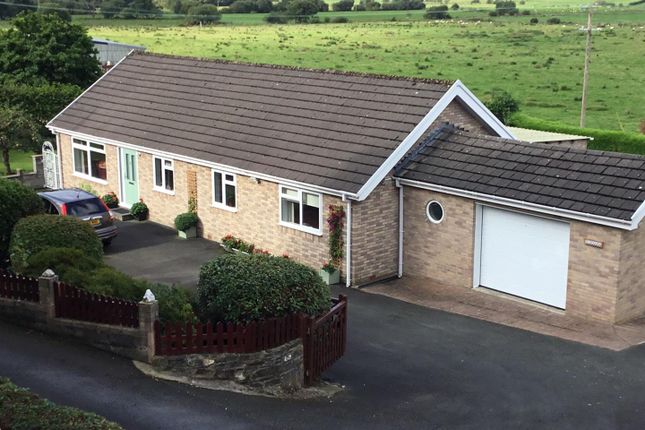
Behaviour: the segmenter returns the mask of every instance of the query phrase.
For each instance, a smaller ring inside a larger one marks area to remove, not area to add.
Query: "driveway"
[[[430,309],[361,291],[334,288],[334,293],[344,292],[349,294],[349,329],[348,352],[323,376],[346,386],[345,390],[330,400],[282,400],[206,390],[149,378],[139,373],[128,360],[91,348],[0,323],[0,373],[52,400],[94,411],[120,423],[127,429],[380,429],[645,429],[645,404],[642,397],[645,384],[645,347],[637,347],[620,352],[605,350]]]
[[[118,222],[119,234],[105,251],[105,262],[128,274],[149,280],[169,284],[178,284],[189,287],[197,286],[200,266],[225,252],[217,243],[199,238],[189,240],[178,238],[176,230],[150,222]]]

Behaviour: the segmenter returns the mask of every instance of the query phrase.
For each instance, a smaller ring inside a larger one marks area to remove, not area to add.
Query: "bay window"
[[[233,174],[212,170],[213,188],[213,206],[231,210],[236,208],[236,176]]]
[[[280,224],[315,234],[321,235],[322,201],[322,195],[320,194],[289,187],[280,186]]]
[[[153,159],[154,183],[153,188],[158,191],[174,194],[174,161],[155,156]]]
[[[73,167],[75,175],[87,177],[92,180],[107,181],[107,172],[105,146],[101,144],[96,143],[74,138],[72,141],[73,157]]]

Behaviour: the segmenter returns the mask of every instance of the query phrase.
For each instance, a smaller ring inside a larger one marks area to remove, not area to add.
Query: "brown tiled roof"
[[[645,199],[645,157],[619,153],[574,149],[555,149],[549,145],[520,142],[494,137],[476,135],[447,126],[443,126],[430,135],[420,146],[400,163],[395,172],[398,177],[451,188],[511,199],[519,201],[623,220],[629,220]]]
[[[53,121],[50,126],[221,164],[340,191],[357,192],[360,188],[446,92],[450,86],[449,82],[249,64],[135,53],[123,61]]]

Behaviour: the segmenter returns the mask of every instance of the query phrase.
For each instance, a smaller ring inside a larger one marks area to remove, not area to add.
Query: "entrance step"
[[[133,218],[128,208],[119,207],[117,208],[111,209],[111,213],[113,214],[114,218],[120,221],[125,221],[132,220]]]

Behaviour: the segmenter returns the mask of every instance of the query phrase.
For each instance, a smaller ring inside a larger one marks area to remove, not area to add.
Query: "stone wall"
[[[44,187],[44,177],[42,155],[38,154],[39,155],[32,155],[32,162],[33,166],[31,172],[24,172],[18,169],[16,173],[11,175],[5,176],[2,178],[9,180],[20,182],[25,185],[35,189],[40,189]]]
[[[193,380],[230,381],[239,386],[248,388],[259,393],[279,396],[293,393],[303,388],[304,384],[304,360],[302,339],[297,339],[278,347],[254,353],[239,354],[229,353],[207,354],[195,354],[175,356],[158,356],[154,358],[152,364],[155,369],[165,374],[180,378],[187,378]]]

